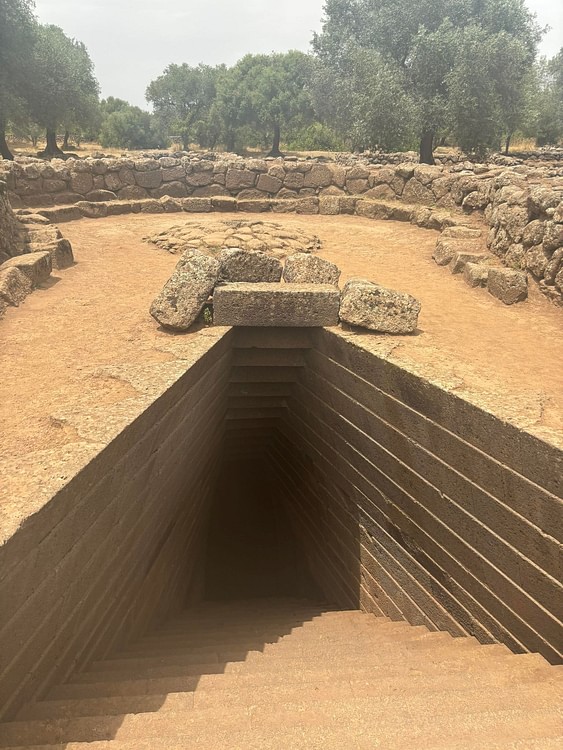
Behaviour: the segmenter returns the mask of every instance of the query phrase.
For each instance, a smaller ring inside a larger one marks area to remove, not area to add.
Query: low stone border
[[[5,198],[5,184],[0,182],[0,236],[3,240],[0,250],[0,318],[8,307],[18,307],[35,288],[46,282],[54,269],[60,270],[73,265],[74,260],[71,243],[65,238],[57,227],[51,225],[50,220],[45,217],[33,214],[15,216]]]

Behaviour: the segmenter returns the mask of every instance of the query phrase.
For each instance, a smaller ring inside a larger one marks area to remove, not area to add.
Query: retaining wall
[[[132,159],[95,159],[22,163],[16,162],[4,167],[13,205],[20,207],[42,207],[71,204],[85,205],[105,201],[135,201],[151,199],[218,198],[286,203],[286,211],[295,210],[294,201],[355,197],[427,206],[435,211],[461,208],[465,212],[482,214],[489,229],[488,246],[508,267],[526,270],[547,296],[559,303],[563,302],[563,182],[560,176],[551,178],[545,170],[520,166],[510,169],[488,165],[475,165],[471,168],[418,165],[409,162],[384,166],[371,164],[365,159],[350,157],[346,160],[330,162],[301,159],[249,159],[212,153],[205,156],[194,154],[188,156]],[[89,207],[90,215],[96,215],[96,209]]]
[[[9,697],[2,716],[11,717],[22,702],[44,693],[48,686],[88,660],[101,657],[201,593],[206,525],[218,466],[224,455],[246,467],[255,460],[275,481],[311,573],[330,601],[457,634],[472,633],[484,642],[501,641],[518,651],[538,651],[555,663],[561,656],[561,544],[562,452],[370,352],[370,337],[350,336],[337,330],[217,329],[200,358],[16,531],[1,549],[0,694]]]
[[[14,214],[8,198],[7,182],[0,180],[0,264],[7,259],[21,252],[20,248],[23,244],[21,236],[22,230],[20,225]]]

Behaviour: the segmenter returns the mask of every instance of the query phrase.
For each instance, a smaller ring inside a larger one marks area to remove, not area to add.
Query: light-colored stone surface
[[[350,279],[343,288],[340,309],[340,317],[342,321],[352,325],[383,333],[402,334],[413,333],[416,329],[421,306],[420,302],[410,295],[388,289],[374,283],[360,279]]]
[[[334,286],[319,284],[248,284],[240,283],[221,286],[215,289],[213,301],[215,324],[221,326],[268,327],[301,327],[334,326],[338,321],[339,292]]]
[[[189,329],[196,320],[208,299],[219,277],[219,262],[215,259],[197,251],[187,251],[178,263],[174,272],[150,307],[150,314],[163,326],[172,330],[185,331]]]
[[[52,271],[52,261],[50,253],[46,251],[42,251],[14,257],[7,261],[0,267],[0,271],[10,268],[17,268],[28,277],[29,280],[34,287],[39,285],[48,279]]]
[[[10,267],[3,269],[0,266],[0,298],[6,305],[17,306],[21,303],[32,290],[32,284],[28,276],[16,267]]]
[[[218,258],[220,266],[219,277],[221,282],[280,282],[283,268],[281,262],[276,258],[272,257],[261,251],[248,251],[236,248],[223,249]]]
[[[490,267],[484,264],[468,262],[464,265],[463,274],[464,281],[471,287],[485,287],[487,283]]]
[[[288,257],[285,263],[283,275],[285,281],[289,283],[298,283],[329,284],[337,286],[341,273],[339,268],[334,264],[326,260],[314,255],[302,253],[298,253]]]

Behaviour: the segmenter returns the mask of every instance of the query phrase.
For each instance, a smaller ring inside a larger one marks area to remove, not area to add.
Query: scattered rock
[[[490,268],[488,277],[487,286],[489,292],[495,297],[508,305],[525,300],[528,296],[527,281],[526,273],[520,271],[508,269],[494,268]]]
[[[421,303],[410,295],[385,288],[369,281],[357,279],[351,279],[346,284],[342,292],[340,308],[340,319],[349,324],[380,332],[398,334],[412,333],[416,330]]]
[[[282,264],[277,258],[269,256],[265,253],[260,251],[248,251],[237,248],[223,249],[219,256],[220,269],[219,274],[220,280],[224,282],[279,282],[282,275]]]
[[[190,250],[180,260],[173,274],[150,307],[150,313],[163,327],[184,332],[195,322],[219,278],[219,263],[216,259],[196,251]]]
[[[286,260],[283,276],[284,280],[288,283],[301,283],[328,284],[337,286],[341,273],[340,269],[334,264],[317,256],[303,253],[299,253],[289,256]]]

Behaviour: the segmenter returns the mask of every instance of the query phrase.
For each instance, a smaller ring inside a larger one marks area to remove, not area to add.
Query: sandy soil
[[[10,309],[0,324],[2,382],[0,386],[0,460],[15,459],[25,454],[87,440],[84,418],[103,419],[103,408],[142,396],[143,384],[134,374],[145,365],[181,361],[211,330],[175,336],[159,329],[148,313],[149,304],[170,274],[179,258],[142,241],[143,236],[188,220],[184,215],[147,215],[81,221],[62,225],[63,234],[72,241],[77,262],[73,268],[57,273],[49,286],[33,293],[19,309]],[[352,333],[394,360],[546,439],[563,445],[563,313],[533,290],[529,302],[508,308],[482,290],[473,290],[430,259],[437,234],[403,224],[345,217],[262,216],[253,218],[277,221],[318,234],[323,242],[321,255],[339,264],[344,277],[361,276],[415,295],[422,303],[419,334],[407,338]],[[229,216],[196,216],[193,220],[205,222]]]

